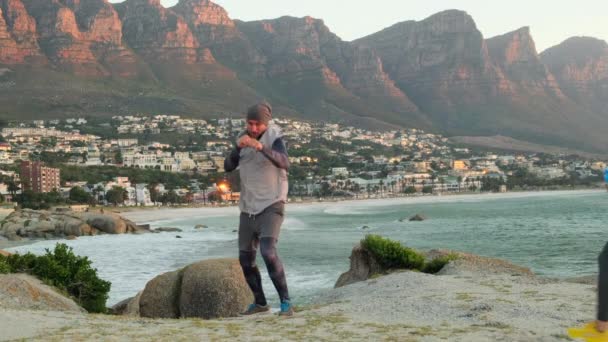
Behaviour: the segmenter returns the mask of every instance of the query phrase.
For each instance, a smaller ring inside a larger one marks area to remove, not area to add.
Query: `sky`
[[[377,32],[398,22],[409,20],[421,20],[433,14],[448,9],[457,9],[466,11],[472,16],[483,35],[488,38],[515,30],[524,26],[529,26],[539,52],[547,48],[558,44],[571,36],[589,36],[608,41],[608,0],[511,0],[507,1],[487,0],[375,0],[371,1],[351,0],[308,0],[304,1],[286,0],[213,0],[227,10],[231,18],[247,21],[265,19],[272,19],[286,15],[298,17],[308,16],[323,19],[328,28],[344,40],[349,41]],[[178,0],[160,0],[166,8],[175,4]],[[111,2],[122,2],[122,0],[111,0]]]

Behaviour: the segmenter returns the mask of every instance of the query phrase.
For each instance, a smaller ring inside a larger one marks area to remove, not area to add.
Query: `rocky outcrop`
[[[368,280],[373,274],[382,274],[385,270],[380,265],[379,263],[372,254],[360,245],[356,245],[353,249],[349,258],[350,260],[350,269],[346,272],[340,275],[334,286],[336,288],[345,286],[356,282]]]
[[[446,275],[467,274],[471,273],[480,274],[506,274],[514,276],[523,276],[534,277],[534,273],[529,268],[517,265],[501,259],[486,257],[468,253],[448,250],[432,250],[426,253],[426,257],[430,260],[440,257],[444,257],[450,255],[454,255],[458,258],[450,262],[441,269],[437,274],[440,275]]]
[[[494,275],[506,274],[512,276],[521,276],[534,277],[534,273],[528,268],[516,265],[504,260],[476,255],[467,253],[449,250],[432,250],[423,253],[427,263],[432,263],[434,259],[450,257],[452,259],[434,274],[441,275],[469,275],[471,274]],[[364,281],[371,278],[375,275],[389,274],[391,270],[383,268],[373,254],[364,248],[359,244],[353,248],[350,257],[350,266],[349,270],[340,276],[334,286],[334,288],[338,288],[358,282]]]
[[[6,309],[33,310],[58,311],[87,312],[79,306],[72,300],[62,295],[55,289],[42,283],[41,281],[29,275],[23,274],[8,274],[4,275],[0,275],[0,308]]]
[[[133,222],[113,213],[104,213],[104,214],[93,212],[77,213],[73,212],[63,213],[31,210],[26,209],[13,212],[3,220],[0,226],[0,236],[4,236],[10,240],[30,239],[50,239],[59,237],[96,235],[101,234],[114,234],[141,233],[150,231],[138,226]]]
[[[207,319],[236,316],[249,304],[254,301],[250,290],[246,283],[238,259],[211,259],[192,264],[180,270],[166,273],[156,277],[147,284],[139,299],[139,313],[142,317],[163,318],[196,317]]]
[[[9,256],[12,254],[8,252],[3,250],[0,250],[0,255],[5,256]]]

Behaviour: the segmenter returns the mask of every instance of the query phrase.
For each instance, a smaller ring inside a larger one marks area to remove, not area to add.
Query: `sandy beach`
[[[328,200],[324,201],[292,202],[288,203],[287,208],[288,213],[290,209],[295,210],[301,208],[342,206],[340,207],[357,206],[367,206],[365,207],[418,203],[432,203],[464,201],[473,201],[499,199],[542,196],[554,196],[591,193],[597,193],[606,192],[603,190],[564,190],[562,191],[544,191],[522,192],[494,193],[470,194],[438,195],[419,196],[388,198],[358,199],[335,201]],[[127,208],[126,210],[119,208],[112,210],[119,213],[123,216],[140,224],[161,220],[169,220],[183,218],[193,216],[209,216],[238,215],[239,211],[238,206],[227,206],[217,207],[207,206],[209,207],[166,208],[160,207],[138,208]]]

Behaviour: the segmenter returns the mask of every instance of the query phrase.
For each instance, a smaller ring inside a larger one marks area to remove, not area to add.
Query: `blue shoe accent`
[[[285,301],[281,302],[279,315],[284,316],[292,316],[294,313],[294,311],[290,301]]]

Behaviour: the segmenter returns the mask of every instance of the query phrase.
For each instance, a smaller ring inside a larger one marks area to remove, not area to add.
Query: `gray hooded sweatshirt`
[[[287,172],[285,168],[280,168],[271,160],[273,152],[270,148],[274,146],[276,140],[282,138],[282,133],[280,127],[271,122],[266,130],[259,140],[264,146],[263,150],[259,152],[252,148],[245,148],[233,151],[233,153],[238,153],[238,166],[241,183],[241,192],[239,205],[241,212],[253,215],[257,215],[265,209],[273,204],[281,201],[286,203],[288,190],[288,183]],[[235,164],[230,161],[231,157],[228,157],[224,165]],[[245,131],[238,136],[237,140],[247,133]],[[227,167],[226,170],[231,171],[232,167]]]

